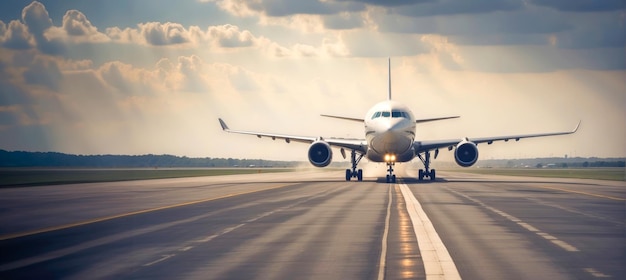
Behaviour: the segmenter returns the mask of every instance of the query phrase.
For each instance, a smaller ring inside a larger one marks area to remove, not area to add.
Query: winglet
[[[225,122],[220,118],[218,118],[219,121],[222,129],[225,131],[229,131],[229,129]]]
[[[576,130],[578,130],[580,126],[582,121],[580,119],[577,125],[574,129],[574,130],[571,131],[571,133],[574,133],[578,131]]]

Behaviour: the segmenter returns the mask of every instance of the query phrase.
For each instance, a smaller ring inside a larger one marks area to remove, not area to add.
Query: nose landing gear
[[[393,166],[395,165],[395,162],[387,162],[387,166],[388,168],[387,170],[388,174],[386,175],[386,179],[387,183],[396,183],[396,175],[392,173],[394,172]]]

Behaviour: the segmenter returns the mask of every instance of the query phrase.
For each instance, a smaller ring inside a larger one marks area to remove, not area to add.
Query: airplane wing
[[[531,134],[515,135],[504,136],[490,137],[468,138],[460,139],[444,140],[424,141],[415,141],[413,146],[417,154],[418,153],[433,150],[446,147],[451,150],[455,145],[464,140],[472,142],[476,144],[485,143],[491,144],[495,141],[503,141],[507,142],[510,140],[520,141],[518,140],[525,138],[529,138],[551,136],[571,134],[576,132],[580,126],[581,123],[580,120],[576,127],[571,131],[548,133]]]
[[[259,138],[266,137],[271,138],[274,140],[279,139],[283,140],[287,143],[290,143],[291,141],[305,143],[309,144],[319,140],[322,140],[328,143],[329,145],[356,151],[362,154],[365,154],[367,150],[367,142],[362,139],[334,138],[327,138],[307,136],[301,136],[281,134],[258,132],[235,130],[230,129],[220,117],[219,120],[222,129],[227,132],[241,134],[254,135]]]

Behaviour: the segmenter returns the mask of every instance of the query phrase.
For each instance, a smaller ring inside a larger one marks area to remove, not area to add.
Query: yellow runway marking
[[[556,190],[566,192],[579,194],[596,197],[602,198],[619,201],[626,201],[626,198],[622,198],[604,195],[597,194],[580,191],[571,190],[553,187],[532,186],[529,187],[531,187],[547,189]]]
[[[30,231],[0,236],[0,241],[23,237],[43,233],[66,229],[79,226],[91,224],[99,222],[106,221],[129,216],[151,212],[185,206],[206,202],[242,195],[255,193],[263,191],[277,189],[293,185],[294,184],[283,184],[261,189],[241,192],[229,194],[217,197],[187,202],[171,205],[137,211],[126,213],[103,217],[93,219],[69,224],[51,227]]]

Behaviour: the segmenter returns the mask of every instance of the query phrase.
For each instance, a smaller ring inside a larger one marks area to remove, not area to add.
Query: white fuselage
[[[383,101],[375,105],[369,110],[365,116],[365,132],[368,148],[366,156],[370,161],[377,162],[406,162],[411,160],[416,156],[413,147],[416,125],[414,116],[408,107],[400,103],[392,101]]]

